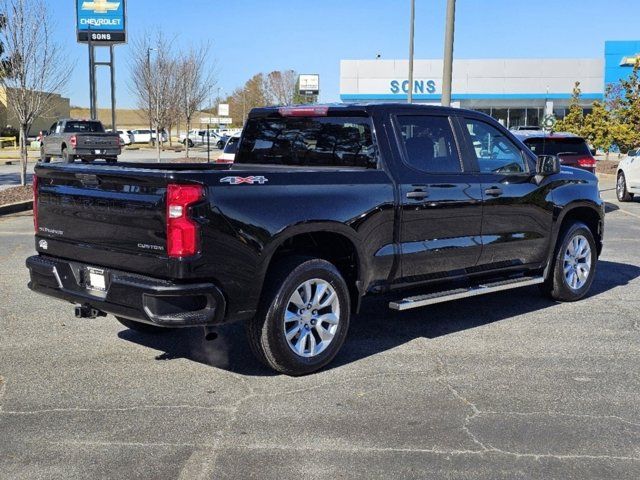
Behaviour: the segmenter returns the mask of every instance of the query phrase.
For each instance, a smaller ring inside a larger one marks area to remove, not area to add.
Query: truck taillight
[[[596,167],[596,160],[592,157],[582,157],[577,160],[578,165],[581,167],[591,168]]]
[[[199,225],[193,219],[189,217],[189,207],[194,204],[200,201],[204,198],[202,186],[198,185],[169,184],[167,188],[167,252],[169,257],[178,258],[192,256],[199,252]]]
[[[34,228],[36,235],[38,232],[38,178],[36,174],[34,174],[33,179],[33,216]]]
[[[77,145],[77,137],[74,135],[70,137],[70,144],[74,149]]]

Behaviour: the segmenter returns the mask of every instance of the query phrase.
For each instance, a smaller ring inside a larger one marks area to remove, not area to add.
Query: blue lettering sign
[[[436,82],[433,80],[414,80],[413,93],[418,94],[424,94],[425,92],[429,94],[434,94],[436,91]],[[389,84],[389,89],[391,93],[396,94],[401,92],[408,93],[409,89],[409,80],[398,81],[400,80],[392,80]]]

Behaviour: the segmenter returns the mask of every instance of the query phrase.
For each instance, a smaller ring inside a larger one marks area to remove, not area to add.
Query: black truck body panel
[[[108,276],[121,278],[124,272],[145,277],[147,284],[168,285],[177,290],[205,289],[214,312],[192,324],[210,324],[252,317],[257,309],[265,277],[273,259],[291,243],[319,233],[331,241],[317,247],[328,251],[336,241],[354,248],[354,288],[360,296],[384,290],[478,276],[494,276],[513,271],[543,271],[552,254],[564,215],[574,208],[585,208],[595,220],[595,236],[601,249],[605,203],[599,197],[596,177],[584,171],[564,167],[561,173],[540,178],[535,175],[536,157],[508,131],[485,115],[470,111],[421,106],[385,104],[371,105],[329,106],[328,115],[371,117],[379,168],[288,167],[235,164],[230,170],[189,164],[39,165],[35,170],[38,180],[36,248],[39,256],[27,262],[32,274],[31,289],[137,320],[160,324],[137,299],[118,303],[108,291],[110,301],[77,288],[56,289],[49,266],[58,264],[58,271],[79,268],[76,264],[116,271]],[[464,170],[457,174],[430,174],[415,169],[406,163],[395,121],[397,115],[438,115],[450,118]],[[166,251],[166,200],[167,184],[201,184],[205,199],[191,208],[190,215],[199,225],[201,251],[191,258],[169,258]],[[522,149],[527,171],[516,174],[480,172],[462,121],[467,118],[489,123]],[[277,108],[254,109],[249,119],[278,116]],[[228,180],[237,177],[243,179],[265,178],[264,183]],[[487,190],[500,187],[501,196],[486,195]]]

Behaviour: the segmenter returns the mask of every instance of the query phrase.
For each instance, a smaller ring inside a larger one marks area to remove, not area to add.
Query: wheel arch
[[[323,222],[294,226],[277,235],[265,251],[264,260],[261,266],[260,273],[263,280],[262,293],[265,287],[264,281],[271,270],[281,259],[294,255],[307,255],[324,259],[335,265],[347,283],[351,297],[353,311],[358,311],[360,304],[360,300],[363,293],[363,274],[366,270],[359,240],[354,231],[342,224],[334,222]]]
[[[575,202],[565,207],[559,216],[556,223],[556,231],[554,237],[554,243],[553,254],[562,235],[571,224],[579,221],[583,223],[588,227],[592,234],[596,243],[598,256],[601,254],[603,246],[604,222],[604,214],[602,211],[602,207],[594,203],[588,202]]]

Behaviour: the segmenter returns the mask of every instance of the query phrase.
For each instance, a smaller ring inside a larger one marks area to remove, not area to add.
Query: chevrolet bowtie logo
[[[120,2],[112,2],[108,0],[94,0],[92,1],[87,1],[83,2],[82,6],[82,10],[91,10],[95,13],[106,13],[117,10],[120,6]]]
[[[636,63],[640,62],[640,54],[635,54],[637,55],[623,57],[620,66],[635,66]]]

